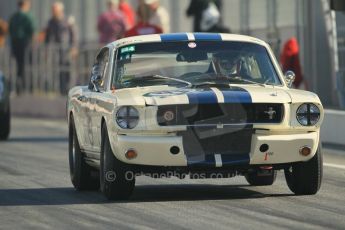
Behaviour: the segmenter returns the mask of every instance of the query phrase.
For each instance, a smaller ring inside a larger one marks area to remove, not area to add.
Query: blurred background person
[[[294,83],[293,81],[293,86],[296,88],[303,89],[307,89],[307,85],[306,84],[303,80],[302,70],[300,61],[299,56],[299,45],[297,40],[295,37],[291,37],[284,45],[283,50],[281,54],[280,60],[283,72],[289,71],[289,70],[294,72],[296,76]]]
[[[154,25],[160,28],[162,28],[164,34],[165,33],[170,33],[170,18],[169,13],[164,7],[160,5],[160,1],[158,0],[144,0],[144,3],[149,6],[152,12],[152,16],[150,17],[149,24]]]
[[[126,37],[142,35],[154,34],[158,34],[163,33],[163,32],[162,28],[158,27],[159,26],[151,25],[149,22],[152,15],[152,13],[151,9],[148,5],[144,4],[139,4],[138,8],[137,13],[138,22],[133,28],[126,32]]]
[[[193,28],[194,32],[215,32],[226,33],[230,32],[230,29],[223,26],[221,14],[222,4],[222,0],[191,0],[190,4],[187,10],[187,16],[194,18],[193,24]]]
[[[208,8],[203,12],[202,17],[201,24],[200,24],[202,33],[203,32],[214,33],[230,33],[230,29],[224,26],[222,23],[220,11],[216,4],[210,0]]]
[[[126,28],[127,30],[130,29],[135,26],[136,21],[136,17],[135,12],[132,7],[127,1],[128,0],[120,0],[119,5],[119,9],[122,13],[124,15],[126,24]]]
[[[118,8],[119,8],[119,0],[109,0],[108,3],[108,10],[99,16],[97,28],[99,33],[99,40],[101,44],[106,44],[117,40],[123,38],[126,30],[126,23],[124,15],[121,12]]]
[[[33,38],[35,27],[33,18],[30,13],[31,5],[31,0],[19,0],[18,3],[18,10],[10,19],[9,26],[9,30],[11,46],[11,50],[17,64],[17,73],[16,88],[17,94],[21,94],[25,86],[25,59],[27,51],[30,45]]]
[[[69,67],[71,58],[75,58],[77,54],[77,45],[76,32],[75,28],[72,17],[68,21],[65,17],[64,10],[64,4],[58,1],[52,4],[52,17],[49,21],[46,30],[45,39],[45,43],[53,48],[54,51],[56,48],[59,54],[60,74],[60,92],[62,95],[66,95],[68,90],[70,79]]]
[[[3,48],[5,46],[6,38],[8,31],[8,24],[4,19],[3,21],[0,17],[0,48]]]

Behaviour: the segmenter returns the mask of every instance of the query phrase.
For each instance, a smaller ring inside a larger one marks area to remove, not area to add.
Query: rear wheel
[[[108,133],[106,126],[104,125],[102,128],[102,140],[101,157],[100,178],[101,190],[104,195],[110,200],[124,200],[129,199],[134,189],[135,185],[135,175],[131,170],[129,166],[118,160],[114,155],[111,148],[109,140]]]
[[[97,171],[90,166],[85,162],[84,155],[80,148],[80,147],[76,132],[73,117],[70,118],[69,133],[69,158],[70,174],[72,183],[76,190],[99,190],[99,181],[97,175]]]
[[[251,172],[245,175],[245,177],[248,183],[253,186],[268,186],[273,185],[274,181],[275,182],[277,174],[277,171],[273,170],[271,170],[269,171],[264,173],[259,171]]]
[[[285,170],[285,176],[287,184],[291,191],[297,195],[312,195],[316,194],[319,190],[321,186],[323,173],[323,162],[322,149],[320,144],[314,157],[310,160],[306,162],[299,162],[292,165],[292,166]]]
[[[0,112],[0,140],[7,140],[9,136],[10,132],[10,105],[8,104],[7,110],[6,108],[4,112]]]

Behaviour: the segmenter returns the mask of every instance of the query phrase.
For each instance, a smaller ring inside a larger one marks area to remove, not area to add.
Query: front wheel
[[[93,174],[98,174],[92,167],[88,165],[85,161],[84,153],[81,151],[79,143],[77,136],[74,122],[73,117],[70,118],[69,133],[69,158],[70,174],[72,183],[76,190],[99,190],[99,182],[98,177]]]
[[[105,125],[102,128],[102,142],[101,155],[100,180],[101,190],[104,195],[110,200],[125,200],[129,199],[134,189],[135,185],[135,175],[131,170],[129,166],[118,160],[114,155],[112,149],[110,145],[107,128]]]
[[[312,195],[316,194],[319,190],[321,186],[323,173],[323,162],[322,149],[320,144],[314,157],[310,160],[306,162],[299,162],[292,165],[292,166],[285,170],[285,176],[287,184],[290,190],[297,195]]]

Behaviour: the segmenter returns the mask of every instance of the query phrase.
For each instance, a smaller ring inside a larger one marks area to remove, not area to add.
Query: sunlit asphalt
[[[295,229],[345,229],[345,156],[336,155],[325,149],[325,162],[323,186],[317,196],[294,196],[287,187],[282,172],[279,172],[278,179],[274,185],[269,187],[249,187],[243,177],[218,180],[180,180],[175,178],[158,180],[145,177],[138,178],[136,188],[132,198],[125,202],[108,202],[100,192],[76,192],[70,182],[68,167],[67,148],[67,124],[63,121],[55,121],[24,119],[13,119],[12,132],[9,140],[0,144],[0,229],[97,229],[101,228],[124,229],[268,229],[276,228]]]

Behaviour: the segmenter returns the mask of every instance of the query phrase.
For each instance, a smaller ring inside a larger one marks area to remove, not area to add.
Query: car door
[[[90,124],[91,120],[91,100],[90,102],[91,92],[90,88],[84,87],[76,97],[76,103],[78,103],[77,108],[78,106],[78,111],[75,115],[76,125],[77,132],[80,139],[80,147],[84,150],[88,151],[92,149],[91,141],[92,139],[92,135],[91,137],[92,132],[90,130],[91,128],[89,124]]]
[[[107,91],[110,67],[109,63],[110,57],[109,58],[110,53],[108,47],[106,47],[101,50],[96,59],[95,65],[99,71],[98,75],[101,76],[100,84],[91,92],[90,99],[90,108],[91,120],[89,124],[91,133],[92,134],[91,141],[92,151],[99,154],[101,145],[101,120],[103,115],[102,112],[103,102],[106,95],[105,95]]]

